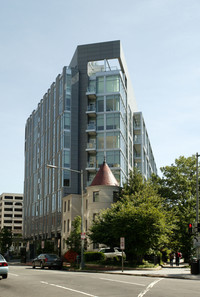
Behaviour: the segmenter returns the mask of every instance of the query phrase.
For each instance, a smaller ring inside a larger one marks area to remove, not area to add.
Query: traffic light
[[[190,222],[188,225],[188,231],[189,235],[192,235],[192,224]]]

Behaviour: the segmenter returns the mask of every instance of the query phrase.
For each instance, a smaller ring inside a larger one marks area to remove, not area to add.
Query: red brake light
[[[48,258],[43,259],[45,260],[46,263],[48,260]]]
[[[5,262],[4,263],[0,263],[1,268],[3,265],[4,267],[9,265]]]

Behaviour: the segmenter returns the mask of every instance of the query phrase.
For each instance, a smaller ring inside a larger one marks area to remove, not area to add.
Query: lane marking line
[[[104,280],[116,282],[129,284],[141,286],[146,286],[143,284],[136,283],[130,282],[122,281],[110,279],[105,278],[101,278],[99,279]]]
[[[10,275],[15,276],[19,276],[19,275],[11,273],[7,273]]]
[[[158,282],[162,280],[163,279],[159,279],[149,284],[146,289],[139,294],[138,297],[142,297],[152,288],[153,288],[154,285],[158,283]]]
[[[78,293],[88,296],[93,297],[98,297],[98,296],[83,292],[84,291],[80,291],[73,289],[58,285],[54,284],[49,284],[48,282],[40,281],[42,284],[46,284],[59,288],[67,290]]]

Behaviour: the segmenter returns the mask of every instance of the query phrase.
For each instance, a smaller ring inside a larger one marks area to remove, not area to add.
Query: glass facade
[[[71,152],[71,69],[65,67],[62,74],[57,78],[38,105],[38,107],[31,115],[27,121],[25,135],[25,185],[24,189],[25,197],[30,197],[25,200],[25,210],[24,215],[25,227],[24,234],[35,234],[39,232],[48,233],[57,228],[58,222],[53,215],[55,212],[57,217],[61,216],[61,203],[64,187],[69,187],[71,178],[70,174],[57,169],[53,169],[49,170],[46,166],[48,164],[56,164],[61,167],[65,167],[70,168]]]

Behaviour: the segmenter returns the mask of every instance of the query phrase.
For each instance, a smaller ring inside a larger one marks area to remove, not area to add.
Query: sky
[[[153,151],[159,174],[160,168],[174,163],[176,158],[183,156],[188,157],[200,152],[200,0],[100,0],[0,0],[0,193],[23,193],[24,173],[24,134],[26,121],[41,99],[64,66],[68,66],[78,45],[115,40],[121,40],[138,107],[138,111],[142,111]]]

